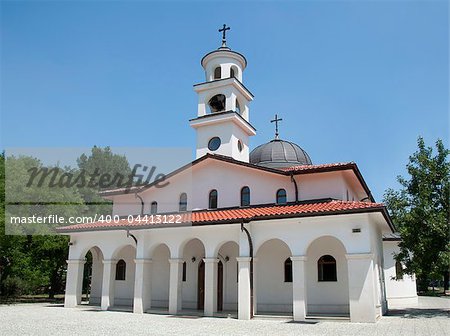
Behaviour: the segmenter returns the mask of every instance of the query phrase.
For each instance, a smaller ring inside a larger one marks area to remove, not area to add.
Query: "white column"
[[[134,291],[133,312],[142,314],[147,310],[151,308],[151,265],[152,259],[135,259],[136,270],[135,271],[135,284]]]
[[[203,260],[205,264],[205,281],[204,314],[206,316],[213,316],[217,309],[217,265],[219,260],[215,258],[204,258]]]
[[[103,279],[102,286],[101,309],[106,311],[114,305],[115,277],[116,266],[117,260],[103,260]]]
[[[351,322],[376,322],[376,305],[374,288],[373,283],[374,279],[373,264],[373,255],[369,253],[364,253],[362,254],[347,254],[349,287],[350,318]]]
[[[258,274],[257,276],[256,270],[257,266],[256,266],[258,259],[259,258],[253,257],[253,291],[254,289],[253,298],[253,314],[256,315],[257,313],[257,284],[258,278],[257,280]]]
[[[179,310],[181,310],[182,291],[182,287],[181,283],[182,279],[182,269],[183,259],[169,259],[170,267],[170,272],[169,295],[169,314],[177,314]]]
[[[67,308],[71,308],[75,307],[81,303],[82,287],[82,283],[85,260],[75,259],[67,260],[68,267],[67,265],[66,286],[65,299],[64,306]]]
[[[292,263],[293,281],[293,317],[294,321],[304,321],[306,318],[307,305],[306,290],[306,256],[291,256]]]
[[[251,257],[236,257],[239,265],[238,274],[238,319],[249,320],[251,317],[251,303],[250,294],[251,296],[250,277],[250,265]]]

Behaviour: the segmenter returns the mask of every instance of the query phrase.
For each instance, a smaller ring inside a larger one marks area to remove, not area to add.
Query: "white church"
[[[299,322],[311,318],[333,318],[348,319],[353,322],[376,322],[387,310],[390,305],[411,304],[417,300],[415,278],[403,274],[401,264],[395,262],[393,255],[398,249],[399,239],[384,204],[376,203],[355,162],[313,164],[308,154],[297,144],[280,139],[277,131],[274,139],[250,151],[249,140],[256,132],[251,123],[249,106],[254,96],[244,84],[244,73],[247,63],[246,57],[226,46],[225,33],[229,28],[223,26],[222,47],[205,55],[200,62],[205,72],[205,82],[193,85],[198,97],[198,115],[189,121],[197,135],[196,160],[166,175],[167,186],[159,188],[153,183],[127,190],[119,189],[100,192],[103,198],[113,201],[113,215],[121,218],[117,221],[73,225],[59,228],[57,232],[70,236],[65,307],[75,307],[81,304],[83,275],[86,253],[92,253],[92,269],[89,304],[100,306],[102,310],[115,309],[132,309],[134,313],[163,312],[170,314],[192,313],[202,316],[234,316],[245,320],[260,315],[286,315]],[[152,220],[141,221],[145,215]]]

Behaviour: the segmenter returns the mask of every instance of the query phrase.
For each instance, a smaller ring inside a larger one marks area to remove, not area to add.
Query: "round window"
[[[210,139],[208,145],[209,150],[214,151],[215,151],[220,147],[221,143],[221,141],[219,137],[214,137]]]
[[[239,139],[237,144],[239,152],[242,152],[243,148],[243,145],[241,139],[240,141]]]

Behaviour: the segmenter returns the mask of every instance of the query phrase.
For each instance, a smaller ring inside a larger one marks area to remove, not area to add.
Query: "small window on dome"
[[[214,79],[221,79],[221,67],[219,66],[215,68],[214,73]]]
[[[235,109],[237,113],[241,114],[241,110],[240,105],[237,99],[236,100],[236,109]]]
[[[286,190],[284,189],[279,189],[276,194],[276,204],[286,204],[287,200]]]
[[[230,76],[231,78],[235,78],[235,71],[232,67],[230,70]]]

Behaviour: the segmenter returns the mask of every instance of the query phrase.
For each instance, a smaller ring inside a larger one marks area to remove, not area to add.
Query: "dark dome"
[[[283,168],[298,165],[311,165],[312,163],[308,154],[300,147],[296,144],[291,142],[278,139],[275,139],[267,143],[259,146],[250,152],[250,163],[261,166],[272,168]]]

